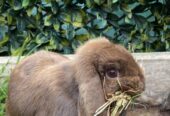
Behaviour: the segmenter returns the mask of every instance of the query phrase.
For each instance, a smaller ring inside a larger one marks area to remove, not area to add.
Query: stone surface
[[[149,104],[156,105],[160,105],[167,97],[170,92],[170,53],[168,52],[166,53],[138,53],[134,54],[134,56],[140,65],[143,69],[144,71],[146,87],[145,91],[142,95],[140,99],[141,100],[144,102],[151,103]]]

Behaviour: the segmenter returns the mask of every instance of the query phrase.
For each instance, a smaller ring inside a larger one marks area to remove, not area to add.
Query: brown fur
[[[106,94],[113,93],[118,90],[122,89],[123,91],[134,90],[134,91],[139,90],[138,94],[144,90],[144,78],[142,73],[138,65],[133,58],[130,53],[128,53],[126,49],[121,46],[110,43],[107,39],[103,38],[98,38],[100,39],[90,41],[78,49],[73,60],[69,60],[66,58],[57,54],[53,54],[48,52],[38,52],[32,55],[25,59],[20,63],[16,66],[11,75],[11,79],[9,83],[8,105],[7,109],[10,116],[92,116],[97,108],[105,102],[103,89],[105,90]],[[117,78],[107,78],[105,74],[109,66],[114,66],[114,68],[119,68],[119,80],[122,86],[121,88],[117,82]],[[104,78],[105,76],[106,82],[105,87],[102,86]]]

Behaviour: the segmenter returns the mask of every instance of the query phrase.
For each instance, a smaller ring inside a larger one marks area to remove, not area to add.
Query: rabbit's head
[[[144,81],[144,77],[142,72],[139,66],[136,62],[132,56],[125,48],[120,45],[114,44],[110,42],[105,38],[100,38],[98,39],[92,40],[88,42],[84,45],[78,49],[76,56],[77,64],[77,72],[78,76],[76,77],[78,81],[79,84],[84,86],[87,84],[89,88],[91,88],[98,87],[96,91],[100,90],[98,89],[103,89],[105,93],[105,95],[109,95],[114,93],[118,91],[126,92],[130,94],[138,94],[142,92],[143,92],[145,86]],[[92,85],[88,85],[89,82]]]

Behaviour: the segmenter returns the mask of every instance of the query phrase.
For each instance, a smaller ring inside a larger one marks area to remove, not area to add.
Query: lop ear
[[[97,108],[98,108],[105,102],[104,95],[102,87],[102,83],[101,81],[98,73],[95,66],[91,60],[87,60],[88,58],[83,59],[85,60],[81,59],[81,60],[77,62],[76,67],[76,80],[78,84],[79,90],[79,110],[80,112],[78,113],[82,115],[80,116],[90,116],[94,115],[95,112]]]

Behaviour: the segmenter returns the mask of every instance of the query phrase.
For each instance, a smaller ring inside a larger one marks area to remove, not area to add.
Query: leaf
[[[129,5],[124,3],[122,4],[121,5],[122,10],[124,10],[126,12],[130,13],[132,9],[128,6]]]
[[[8,26],[1,26],[0,24],[0,33],[1,37],[5,36],[5,35],[8,31]]]
[[[133,2],[133,3],[128,5],[128,6],[131,10],[131,11],[137,7],[141,5],[140,4],[139,2]]]
[[[146,1],[147,0],[138,0],[140,4],[145,5]]]
[[[61,12],[61,14],[59,16],[60,21],[62,22],[66,22],[71,23],[71,13],[70,12],[66,13],[67,12]]]
[[[52,24],[52,20],[51,19],[52,15],[51,14],[46,16],[45,15],[44,22],[45,27],[46,26],[50,26]]]
[[[52,4],[51,9],[54,14],[56,14],[57,13],[59,8],[58,4],[54,1],[52,1],[51,6]]]
[[[142,17],[143,16],[133,15],[135,23],[136,23],[138,29],[141,29],[146,28],[147,24],[146,18]]]
[[[126,13],[119,7],[121,6],[114,6],[116,7],[114,11],[113,10],[113,14],[114,14],[118,17],[120,18],[121,17]]]
[[[47,37],[45,36],[43,35],[45,34],[39,33],[36,37],[36,38],[35,42],[39,45],[43,45],[41,44],[46,43],[49,41]]]
[[[24,30],[26,25],[23,17],[23,20],[22,18],[18,18],[17,23],[17,28],[19,31],[23,31]]]
[[[82,45],[83,42],[80,40],[81,41],[77,40],[80,38],[76,39],[74,39],[71,45],[71,47],[72,47],[74,51],[78,48],[78,46]]]
[[[30,1],[31,0],[22,0],[22,7],[27,7],[29,5]]]
[[[53,25],[54,29],[58,32],[59,32],[60,26],[60,24],[58,20],[56,19]]]
[[[170,16],[165,16],[165,18],[164,19],[167,24],[170,24]]]
[[[111,25],[110,28],[109,26],[106,30],[105,29],[103,33],[105,36],[113,39],[114,35],[116,31],[115,30]]]
[[[6,22],[5,17],[1,16],[0,17],[0,24],[2,25],[6,24]]]
[[[138,42],[136,45],[136,42],[134,47],[136,48],[134,49],[142,49],[143,47],[143,42]]]
[[[123,18],[121,18],[118,22],[119,27],[120,25],[124,25],[125,23],[125,19]]]
[[[64,48],[64,54],[70,54],[72,51],[72,49],[68,47],[64,47],[63,50]]]
[[[149,10],[146,11],[141,13],[136,13],[136,15],[141,16],[145,18],[147,18],[152,15],[152,12]]]
[[[46,3],[50,3],[52,1],[50,0],[45,0]]]
[[[1,7],[4,3],[4,1],[2,0],[0,1],[0,5]]]
[[[21,2],[17,0],[12,0],[14,1],[13,8],[14,10],[18,10],[22,9],[22,3]]]
[[[147,18],[147,21],[150,22],[154,22],[155,21],[155,17],[153,16],[151,16]]]
[[[13,20],[12,16],[9,14],[7,14],[7,17],[8,25],[11,25]]]
[[[0,53],[7,52],[9,52],[9,50],[7,46],[3,46],[1,47],[0,48]]]
[[[55,37],[51,35],[51,37],[49,41],[49,45],[44,47],[46,48],[44,49],[49,50],[54,50],[58,48],[58,44],[60,43],[57,42],[57,38],[55,38]]]
[[[64,39],[63,39],[61,43],[63,46],[69,46],[69,44],[68,40]]]
[[[118,0],[112,0],[112,3],[114,3],[118,2]]]
[[[170,47],[170,42],[166,41],[165,40],[165,45],[166,49],[169,49]]]
[[[83,41],[88,39],[89,37],[89,33],[85,28],[81,28],[79,29],[75,32],[75,36],[77,37],[74,37],[78,40],[79,40]]]
[[[75,35],[75,31],[73,26],[70,24],[66,23],[61,26],[63,30],[63,32],[65,35],[65,36],[68,40],[72,40],[73,39]]]
[[[135,25],[135,22],[133,18],[130,18],[126,16],[125,19],[125,23],[133,25]]]
[[[72,13],[71,17],[73,26],[76,27],[82,27],[83,25],[83,16],[84,12],[75,12],[73,13]]]
[[[102,29],[106,27],[107,25],[107,21],[105,19],[99,18],[94,20],[93,19],[92,26],[94,26],[94,28],[98,29]]]
[[[11,46],[11,50],[12,56],[19,56],[23,55],[23,53],[25,50],[25,48],[27,44],[30,40],[30,36],[29,36],[25,38],[23,42],[22,46],[15,49],[12,47]]]
[[[93,0],[86,0],[86,5],[88,8],[93,7],[94,3]]]
[[[16,48],[15,50],[12,46],[11,49],[11,55],[14,56],[18,56],[20,54],[21,48]]]
[[[4,37],[2,38],[0,38],[0,47],[1,47],[6,43],[8,42],[9,38],[9,36],[8,35],[4,35]]]
[[[51,7],[51,0],[41,0],[41,3],[43,7]]]
[[[147,34],[141,34],[141,40],[143,41],[147,41],[149,38]]]
[[[94,2],[98,5],[99,5],[103,4],[105,0],[94,0]]]
[[[63,0],[66,5],[71,4],[72,0]]]
[[[28,16],[30,17],[32,14],[32,8],[30,8],[26,10]]]
[[[88,32],[85,28],[81,28],[76,31],[76,35],[84,35],[88,34]]]
[[[164,4],[165,4],[165,1],[163,0],[159,0],[159,3]]]
[[[165,34],[165,38],[168,39],[170,39],[170,30],[167,30]]]
[[[33,7],[31,10],[31,14],[32,16],[36,16],[37,14],[37,7]]]

